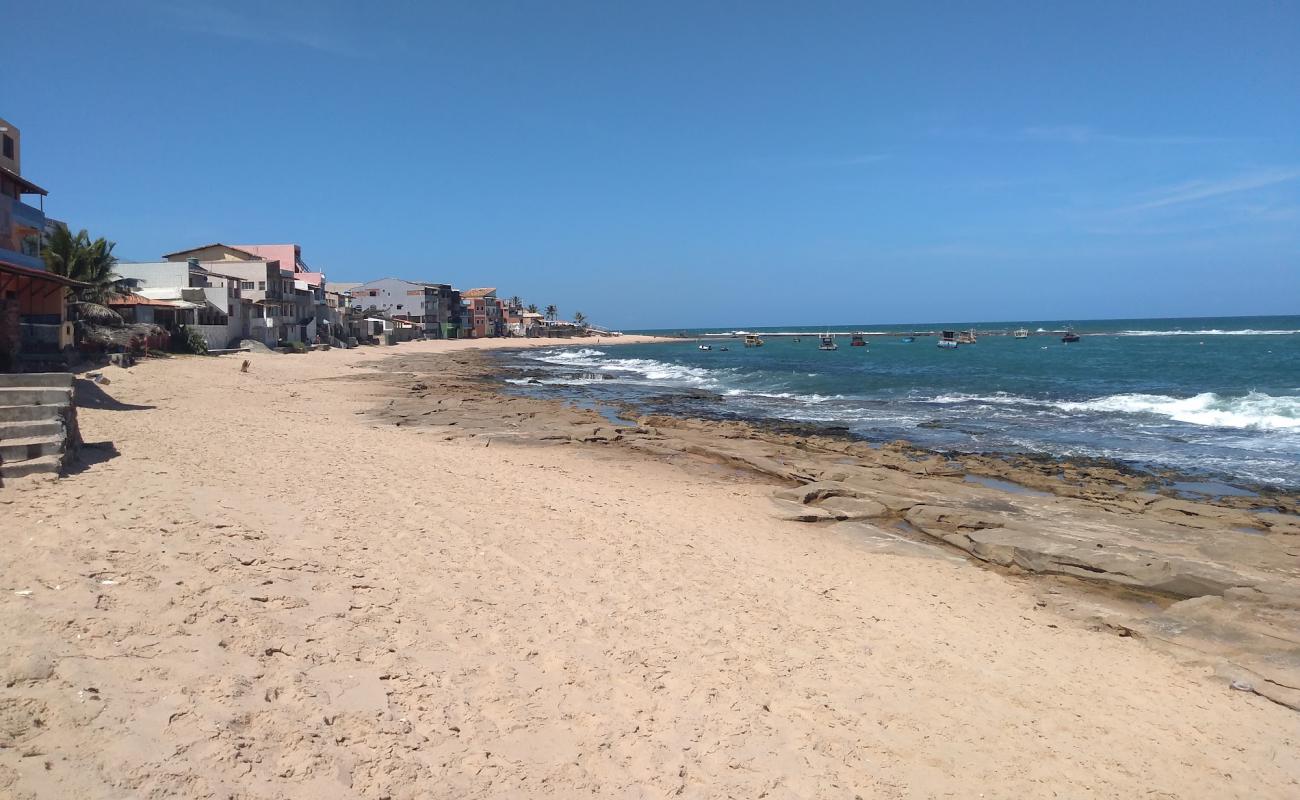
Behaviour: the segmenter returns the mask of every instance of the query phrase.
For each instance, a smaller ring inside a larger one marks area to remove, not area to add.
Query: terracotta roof
[[[462,298],[474,298],[485,297],[495,293],[496,289],[494,286],[489,288],[478,288],[463,290],[461,293]]]
[[[154,299],[134,294],[127,295],[119,295],[105,304],[111,307],[148,306],[174,307],[173,303],[169,301]]]
[[[0,261],[0,272],[23,276],[38,280],[42,280],[61,284],[65,286],[74,287],[88,286],[88,284],[41,269],[34,269]]]
[[[254,259],[260,259],[259,255],[237,247],[217,242],[164,254],[164,258],[203,250],[214,247],[223,247],[248,256]]]

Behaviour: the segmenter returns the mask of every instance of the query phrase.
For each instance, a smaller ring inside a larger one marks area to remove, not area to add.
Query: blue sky
[[[48,213],[116,241],[120,257],[141,260],[203,242],[297,241],[309,263],[341,281],[393,275],[499,289],[615,326],[655,327],[1300,313],[1300,2],[989,3],[533,2],[396,3],[164,0],[77,3],[46,0],[7,7],[22,52],[0,72],[0,113],[23,130],[24,173],[50,190]]]

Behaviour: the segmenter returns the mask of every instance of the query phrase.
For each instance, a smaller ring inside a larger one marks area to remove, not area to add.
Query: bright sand
[[[1024,582],[960,560],[882,554],[821,528],[773,519],[766,485],[702,466],[695,470],[608,447],[513,447],[377,423],[361,413],[377,404],[357,366],[395,352],[430,352],[515,342],[432,342],[295,356],[259,355],[213,359],[180,358],[107,371],[114,408],[80,410],[83,438],[117,448],[88,447],[86,468],[60,481],[0,489],[2,655],[0,659],[0,796],[18,798],[806,797],[811,798],[979,797],[1292,798],[1300,796],[1300,715],[1178,662],[1135,639],[1100,633],[1038,606]]]

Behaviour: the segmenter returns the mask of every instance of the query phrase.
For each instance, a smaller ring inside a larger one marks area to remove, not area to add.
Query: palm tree
[[[581,312],[575,312],[573,316],[573,322],[579,326],[585,327],[586,319],[585,315]]]
[[[518,308],[522,307],[522,303],[521,299],[517,296],[512,296],[507,300],[507,305],[512,308]]]
[[[73,236],[65,224],[58,223],[48,237],[42,256],[50,272],[88,284],[76,292],[81,301],[101,303],[117,292],[120,276],[113,272],[117,260],[112,252],[116,244],[101,237],[91,242],[88,232],[84,229]]]
[[[546,307],[545,313],[545,317],[549,320],[553,321],[557,319],[558,315],[558,308],[553,304],[551,304]]]
[[[85,228],[73,235],[65,224],[58,223],[47,237],[43,254],[48,271],[87,284],[76,290],[75,296],[93,315],[102,318],[117,316],[103,304],[123,291],[120,276],[113,271],[118,261],[113,254],[115,243],[100,237],[92,241]],[[89,309],[85,306],[97,306]]]
[[[538,313],[538,306],[535,304],[529,304],[526,310],[530,313]]]

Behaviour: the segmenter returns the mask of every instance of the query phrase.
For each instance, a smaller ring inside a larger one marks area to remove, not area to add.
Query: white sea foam
[[[1300,330],[1291,330],[1287,329],[1279,330],[1243,329],[1235,330],[1210,329],[1198,330],[1183,330],[1131,330],[1121,331],[1116,335],[1125,336],[1229,336],[1233,335],[1248,336],[1271,335],[1287,335],[1300,334]]]
[[[541,351],[534,355],[536,359],[544,362],[572,366],[594,366],[597,358],[607,355],[602,351],[590,348],[582,348],[578,350],[564,349]]]
[[[992,395],[981,395],[961,393],[942,394],[932,398],[928,398],[923,402],[945,405],[967,403],[983,403],[1003,405],[1039,405],[1040,401],[999,392]]]
[[[1277,397],[1255,391],[1241,397],[1224,397],[1208,392],[1182,399],[1161,395],[1135,394],[1119,394],[1087,401],[1054,403],[1056,407],[1069,411],[1098,411],[1155,414],[1189,424],[1229,428],[1271,430],[1300,429],[1300,397]]]

